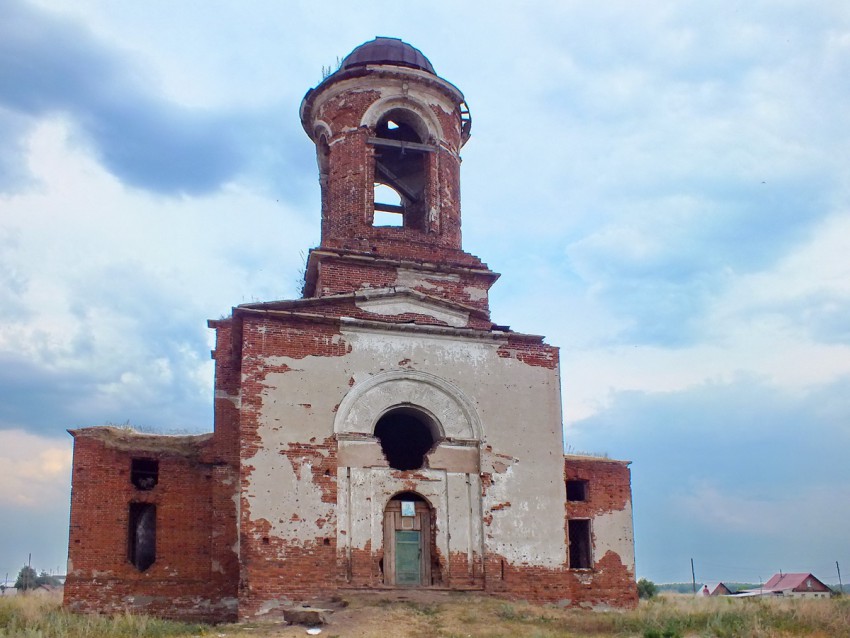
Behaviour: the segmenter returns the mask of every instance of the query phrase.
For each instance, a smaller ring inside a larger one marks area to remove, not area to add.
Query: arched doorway
[[[414,587],[427,586],[431,585],[435,576],[432,559],[435,555],[435,542],[433,510],[425,498],[414,492],[407,491],[395,495],[388,501],[384,514],[384,554],[383,561],[384,583],[391,586]]]

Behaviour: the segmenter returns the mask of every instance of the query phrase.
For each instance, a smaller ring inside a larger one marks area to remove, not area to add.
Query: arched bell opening
[[[433,449],[442,438],[439,426],[432,417],[417,409],[405,406],[392,409],[383,414],[378,420],[374,429],[374,435],[378,438],[384,455],[390,467],[399,470],[413,470],[425,467],[427,453]]]
[[[427,151],[425,143],[428,139],[428,128],[416,113],[402,108],[392,108],[378,119],[374,129],[375,137],[370,140],[374,146],[374,180],[375,192],[373,226],[399,226],[419,230],[426,230]],[[398,195],[398,201],[388,201],[377,196],[380,188],[388,188]],[[395,223],[387,223],[388,219]]]
[[[402,587],[428,586],[441,582],[441,573],[436,546],[436,519],[434,510],[429,502],[421,495],[413,491],[405,491],[396,494],[388,500],[384,513],[384,556],[382,560],[382,569],[385,584]]]
[[[383,139],[420,143],[424,143],[429,137],[428,127],[417,114],[410,110],[403,108],[392,108],[384,113],[379,119],[375,127],[376,136]]]

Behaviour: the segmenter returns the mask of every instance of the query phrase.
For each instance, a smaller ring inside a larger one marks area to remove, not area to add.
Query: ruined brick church
[[[221,620],[255,617],[296,601],[320,600],[350,589],[425,588],[474,591],[581,607],[630,606],[636,603],[629,463],[602,458],[564,455],[558,349],[539,336],[515,332],[491,321],[487,293],[499,276],[461,246],[460,151],[470,136],[471,118],[460,90],[439,76],[423,53],[395,38],[378,38],[356,48],[331,75],[307,93],[299,109],[303,127],[316,147],[321,189],[321,243],[310,251],[301,299],[239,305],[228,318],[208,322],[216,332],[214,432],[195,436],[148,435],[114,427],[75,429],[66,605],[81,611],[137,610],[172,617]]]

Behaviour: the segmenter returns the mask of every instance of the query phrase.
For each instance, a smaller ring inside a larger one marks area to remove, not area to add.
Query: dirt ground
[[[433,591],[383,592],[346,594],[342,601],[328,605],[333,611],[328,616],[329,623],[321,626],[320,636],[327,638],[429,638],[437,636],[447,638],[476,638],[482,636],[506,636],[527,635],[516,627],[512,629],[510,616],[535,614],[538,618],[545,608],[462,593]],[[270,638],[307,635],[308,626],[289,625],[279,620],[214,627],[205,635],[231,638]]]
[[[558,608],[505,600],[471,593],[424,590],[387,590],[370,592],[346,592],[339,601],[327,604],[332,610],[318,635],[325,638],[510,638],[521,636],[540,638],[703,638],[708,636],[731,638],[850,638],[850,600],[775,600],[751,601],[687,596],[671,597],[661,596],[651,601],[642,601],[637,610],[607,612]],[[201,635],[205,638],[272,638],[310,635],[307,626],[288,625],[280,620],[210,627]]]

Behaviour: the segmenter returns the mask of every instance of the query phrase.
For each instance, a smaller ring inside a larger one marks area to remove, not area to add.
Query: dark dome
[[[341,70],[345,70],[355,67],[373,64],[387,64],[411,67],[437,75],[429,60],[419,50],[397,38],[383,37],[376,38],[357,47],[342,61]]]

